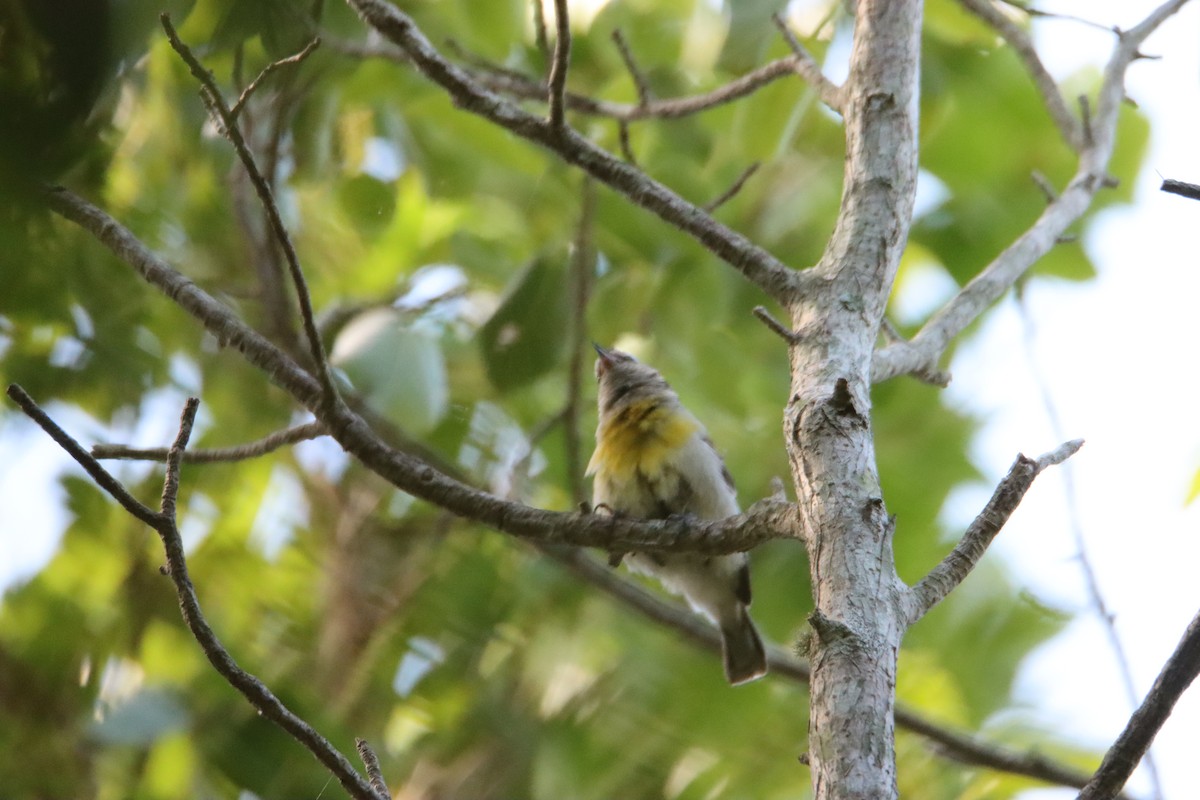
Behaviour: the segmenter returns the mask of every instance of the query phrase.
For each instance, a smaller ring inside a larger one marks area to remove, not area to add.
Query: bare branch
[[[549,119],[552,128],[562,129],[565,123],[564,110],[564,95],[571,45],[571,34],[566,0],[554,0],[556,16],[556,38],[551,69],[548,77]]]
[[[535,43],[541,53],[547,57],[550,57],[550,50],[549,46],[547,28],[542,0],[531,0],[531,9],[535,32]]]
[[[633,79],[639,100],[638,106],[644,108],[653,100],[647,79],[639,68],[625,39],[620,29],[613,29],[612,38],[618,49],[628,71]]]
[[[394,6],[379,0],[346,0],[369,25],[405,52],[415,66],[429,79],[443,88],[460,108],[483,117],[521,137],[545,147],[628,198],[694,237],[716,255],[739,270],[753,283],[773,298],[786,305],[800,288],[801,280],[797,273],[745,237],[722,225],[700,209],[633,167],[599,148],[567,126],[557,127],[547,120],[527,112],[483,86],[469,73],[447,61],[432,45],[411,19]]]
[[[949,343],[998,299],[1041,257],[1057,244],[1067,228],[1086,212],[1096,194],[1107,182],[1106,169],[1114,148],[1117,115],[1124,96],[1124,74],[1145,38],[1189,0],[1171,0],[1159,7],[1136,27],[1121,34],[1105,69],[1094,114],[1089,114],[1091,135],[1081,152],[1077,172],[1056,201],[1049,204],[1033,225],[998,256],[930,319],[910,342],[890,345],[874,353],[872,378],[876,383],[893,377],[935,367]]]
[[[1164,179],[1164,180],[1159,190],[1169,193],[1175,194],[1195,200],[1200,200],[1200,185],[1193,184],[1173,179]]]
[[[831,109],[840,114],[843,110],[844,95],[843,88],[828,79],[820,66],[795,35],[786,21],[780,14],[774,13],[772,19],[793,52],[792,70],[810,84],[816,91],[821,100]]]
[[[1165,722],[1179,698],[1200,672],[1200,612],[1192,620],[1175,650],[1160,672],[1154,684],[1141,705],[1131,717],[1126,727],[1105,756],[1098,770],[1080,794],[1078,800],[1106,800],[1115,796],[1124,785],[1145,754],[1157,733]]]
[[[1015,510],[1039,473],[1049,466],[1060,464],[1076,452],[1083,444],[1083,440],[1072,440],[1034,460],[1020,454],[1007,474],[997,487],[991,498],[952,551],[906,594],[907,602],[906,614],[908,625],[915,623],[962,582],[980,560],[987,548]]]
[[[317,37],[310,41],[302,50],[295,54],[270,63],[256,77],[240,94],[237,100],[230,109],[229,114],[231,119],[235,121],[250,98],[268,76],[281,67],[300,63],[308,57],[320,44],[321,39]]]
[[[204,463],[233,462],[260,457],[281,447],[316,438],[325,434],[325,428],[318,422],[309,422],[276,432],[255,441],[233,447],[198,450],[189,450],[183,453],[183,463]],[[168,448],[136,448],[113,444],[92,445],[91,454],[98,459],[166,461],[169,452]]]
[[[220,642],[204,616],[188,573],[183,544],[176,524],[175,509],[179,483],[179,468],[199,402],[196,398],[189,399],[182,415],[179,431],[170,452],[163,491],[162,512],[156,513],[133,498],[122,484],[105,471],[89,453],[46,415],[20,387],[14,384],[8,387],[8,395],[92,476],[94,480],[132,515],[157,531],[163,544],[167,563],[165,570],[174,583],[184,621],[214,668],[262,714],[288,733],[313,754],[337,779],[350,795],[361,800],[381,800],[369,784],[359,776],[347,759],[306,722],[288,709],[262,682],[239,666]]]
[[[703,207],[706,212],[712,213],[735,196],[743,187],[748,180],[757,172],[761,165],[761,162],[754,162],[744,170],[728,189]]]
[[[356,749],[363,763],[371,786],[381,798],[391,798],[391,794],[383,777],[378,758],[365,739],[355,738]]]
[[[649,119],[670,119],[690,116],[742,98],[775,81],[795,74],[798,57],[794,55],[773,61],[712,91],[696,95],[648,101],[645,105],[621,103],[565,92],[564,101],[566,109],[577,113],[631,122]],[[502,66],[471,56],[471,69],[466,70],[473,81],[486,90],[518,99],[547,102],[549,88],[546,83]],[[381,58],[411,67],[415,62],[407,53],[394,47],[378,47],[345,41],[335,41],[330,46],[343,54],[358,58]],[[452,51],[462,53],[456,44]]]
[[[176,520],[176,510],[180,479],[180,473],[183,454],[190,439],[199,405],[199,398],[191,397],[186,401],[175,441],[169,449],[167,456],[164,483],[160,507],[162,516],[173,521]]]
[[[21,407],[22,411],[36,423],[85,470],[98,485],[111,496],[129,513],[150,527],[157,527],[162,521],[162,516],[133,497],[118,480],[114,477],[74,439],[59,427],[33,400],[20,385],[10,384],[7,389],[8,396]]]
[[[1029,33],[1018,25],[989,0],[960,0],[961,4],[969,11],[990,25],[1010,46],[1024,64],[1041,96],[1048,112],[1064,140],[1073,149],[1079,152],[1086,144],[1079,123],[1071,113],[1056,83],[1040,59]]]
[[[618,137],[620,149],[623,157],[627,163],[636,168],[638,164],[637,160],[632,150],[629,133],[629,124],[624,120],[618,120]]]
[[[760,305],[755,307],[752,312],[770,331],[780,337],[786,343],[791,345],[796,343],[798,336],[797,334],[775,318],[765,307]]]
[[[321,339],[316,327],[311,300],[297,254],[284,224],[268,183],[264,178],[228,107],[212,74],[199,61],[178,36],[166,12],[160,15],[161,23],[173,48],[180,56],[203,87],[203,97],[221,124],[223,132],[235,149],[266,212],[269,224],[285,256],[296,292],[306,336],[325,402],[332,405],[337,402],[338,397]]]
[[[1088,782],[1088,775],[1044,756],[1037,752],[1023,752],[991,743],[982,742],[970,735],[957,732],[933,724],[910,709],[898,705],[894,715],[897,726],[927,738],[933,743],[933,750],[940,756],[966,764],[1033,778],[1050,784],[1081,788]],[[1116,800],[1130,800],[1126,794],[1116,795]]]

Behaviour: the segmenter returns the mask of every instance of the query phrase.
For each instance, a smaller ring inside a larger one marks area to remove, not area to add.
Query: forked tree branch
[[[692,236],[718,257],[723,259],[771,297],[785,304],[801,289],[801,276],[744,236],[724,226],[708,214],[636,168],[601,149],[567,125],[557,126],[545,119],[529,113],[479,83],[471,74],[446,60],[405,13],[381,0],[347,0],[366,22],[388,40],[400,47],[418,70],[444,89],[458,107],[480,116],[517,135],[551,150],[569,164],[575,165],[635,203]]]
[[[226,103],[213,75],[200,62],[179,37],[170,20],[169,14],[162,12],[160,21],[171,45],[201,84],[203,97],[219,123],[223,133],[233,146],[244,167],[266,213],[269,225],[285,257],[296,292],[309,349],[322,391],[323,402],[332,405],[338,403],[338,396],[321,338],[317,329],[311,300],[295,248],[283,222],[272,192],[238,126],[236,118]],[[292,63],[298,63],[301,59],[297,57]]]
[[[8,395],[87,472],[94,480],[132,515],[155,530],[162,541],[166,557],[166,573],[174,583],[184,622],[217,672],[246,698],[254,708],[298,741],[333,775],[350,795],[361,800],[385,800],[360,776],[347,759],[310,725],[291,711],[257,678],[240,667],[221,643],[204,616],[196,593],[189,576],[182,539],[178,530],[175,512],[179,487],[180,467],[199,402],[196,398],[189,399],[182,415],[178,434],[169,452],[160,511],[156,512],[138,501],[77,442],[42,411],[22,388],[14,384],[8,387]]]
[[[1141,705],[1133,714],[1124,730],[1106,754],[1099,768],[1080,794],[1077,800],[1107,800],[1116,796],[1146,753],[1151,743],[1165,722],[1179,698],[1200,673],[1200,612],[1192,620],[1177,647],[1160,672],[1154,684]]]
[[[906,594],[906,622],[912,625],[954,590],[976,566],[992,541],[1009,519],[1038,475],[1049,466],[1060,464],[1081,448],[1083,440],[1072,440],[1034,460],[1020,454],[1007,474],[997,487],[989,501],[968,528],[961,540],[947,556]]]
[[[1050,203],[1032,226],[999,255],[933,316],[910,341],[892,344],[877,351],[873,357],[872,380],[878,382],[900,375],[937,368],[937,363],[951,342],[969,325],[996,302],[1034,263],[1054,247],[1066,230],[1088,210],[1095,195],[1109,181],[1106,170],[1113,152],[1118,114],[1124,95],[1124,75],[1130,64],[1139,57],[1139,47],[1154,30],[1189,1],[1171,0],[1160,6],[1133,29],[1120,33],[1112,54],[1105,67],[1094,114],[1090,115],[1090,139],[1085,136],[1076,173],[1057,199]]]

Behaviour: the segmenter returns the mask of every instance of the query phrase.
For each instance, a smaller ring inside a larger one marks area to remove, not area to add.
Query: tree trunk
[[[815,794],[819,800],[897,797],[893,714],[897,655],[903,628],[898,603],[903,587],[895,573],[890,523],[881,495],[870,420],[871,358],[888,295],[907,236],[916,184],[917,84],[921,3],[917,0],[859,0],[850,73],[844,96],[847,153],[842,207],[827,251],[790,309],[797,340],[791,351],[792,391],[785,415],[785,431],[815,592],[810,656],[812,669],[809,757]]]

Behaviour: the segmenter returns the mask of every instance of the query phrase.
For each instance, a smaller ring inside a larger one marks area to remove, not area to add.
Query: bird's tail
[[[723,622],[720,626],[725,673],[730,685],[737,685],[754,680],[766,674],[767,668],[764,646],[758,632],[745,607],[738,604],[738,613],[733,618]]]

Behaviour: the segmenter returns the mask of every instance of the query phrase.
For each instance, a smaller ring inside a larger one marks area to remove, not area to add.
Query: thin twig
[[[757,172],[761,165],[761,162],[754,162],[744,170],[729,188],[720,195],[702,207],[706,212],[711,213],[734,197],[743,187],[748,180]]]
[[[535,42],[538,49],[548,60],[551,55],[548,39],[544,8],[542,0],[530,0],[531,9],[535,33]]]
[[[570,359],[567,378],[567,397],[563,411],[565,459],[573,503],[578,504],[586,499],[580,438],[579,421],[587,339],[586,331],[587,313],[595,264],[595,249],[593,240],[596,194],[593,182],[586,177],[582,182],[579,218],[570,258],[572,319],[569,336]]]
[[[366,740],[362,738],[355,738],[356,749],[364,765],[370,785],[381,798],[392,798],[384,779],[378,758]]]
[[[1061,463],[1075,453],[1083,444],[1083,440],[1072,440],[1034,460],[1020,454],[1007,474],[997,487],[985,507],[970,525],[957,545],[944,559],[908,592],[906,613],[908,625],[915,623],[963,581],[983,556],[987,548],[1015,510],[1039,473],[1049,466]]]
[[[1129,709],[1137,708],[1139,698],[1128,654],[1117,630],[1115,621],[1100,585],[1099,578],[1091,558],[1084,533],[1078,493],[1074,482],[1074,471],[1071,464],[1064,464],[1062,474],[1068,524],[1091,605],[1103,628],[1111,650],[1115,658]],[[1036,327],[1023,291],[1017,291],[1015,295],[1023,330],[1023,342],[1026,361],[1039,393],[1052,434],[1059,439],[1065,438],[1065,429],[1050,387],[1049,379],[1041,368],[1037,355]],[[1164,793],[1157,765],[1151,754],[1147,753],[1145,758],[1147,770],[1156,800],[1162,800]]]
[[[1050,116],[1065,141],[1072,149],[1079,151],[1089,144],[1081,131],[1079,123],[1071,113],[1055,81],[1040,59],[1029,33],[993,5],[990,0],[960,0],[961,4],[970,12],[986,22],[1006,41],[1023,63],[1040,94]]]
[[[191,436],[200,401],[195,397],[189,397],[185,404],[176,438],[167,453],[164,482],[159,512],[166,518],[175,521],[178,495],[180,484],[180,474],[183,455]]]
[[[1088,96],[1080,93],[1078,100],[1081,116],[1082,140],[1084,147],[1092,147],[1094,143],[1093,123],[1090,102]]]
[[[626,41],[620,29],[614,29],[611,36],[634,83],[639,100],[638,106],[644,108],[653,100],[647,79],[638,66]]]
[[[320,37],[315,37],[302,50],[295,54],[270,63],[258,75],[240,94],[237,100],[229,111],[230,118],[236,120],[247,102],[265,79],[272,73],[281,67],[300,63],[308,57],[320,44]]]
[[[225,135],[233,146],[244,166],[264,208],[271,228],[285,256],[296,292],[303,324],[325,403],[332,405],[339,400],[322,341],[316,327],[311,299],[295,248],[283,222],[269,185],[260,171],[252,154],[226,104],[211,72],[204,67],[178,36],[168,14],[164,11],[160,16],[161,23],[173,48],[180,56],[203,87],[207,105],[216,113]]]
[[[1054,202],[1058,199],[1058,193],[1049,179],[1041,172],[1034,169],[1031,173],[1031,178],[1035,184],[1041,191],[1048,205]]]
[[[629,132],[629,125],[627,121],[623,120],[618,120],[618,136],[619,146],[623,157],[627,163],[636,168],[638,163],[632,149]]]
[[[571,46],[571,34],[566,0],[554,0],[556,23],[556,38],[552,64],[548,79],[549,122],[555,130],[563,129],[565,123],[564,106],[564,96]]]
[[[793,331],[775,318],[764,306],[759,305],[753,308],[752,313],[773,333],[780,337],[783,341],[789,345],[795,344],[798,339],[798,335]]]
[[[288,733],[313,754],[337,779],[350,795],[361,800],[380,800],[371,787],[354,769],[350,762],[310,725],[292,712],[257,678],[240,667],[220,642],[204,616],[187,568],[185,552],[174,514],[178,490],[179,466],[199,402],[190,398],[183,413],[164,481],[162,512],[156,512],[138,501],[77,442],[50,419],[18,385],[9,385],[8,393],[34,421],[92,476],[94,480],[132,515],[157,531],[163,544],[167,565],[165,571],[174,583],[184,621],[206,656],[220,675],[244,696],[264,716]]]
[[[1182,181],[1171,179],[1165,179],[1159,189],[1164,192],[1175,194],[1195,200],[1200,200],[1200,185],[1188,183]]]
[[[829,80],[825,75],[820,65],[797,38],[786,21],[779,13],[774,13],[772,19],[793,52],[792,70],[810,84],[824,103],[834,111],[842,114],[843,88]]]
[[[567,91],[564,95],[564,104],[568,110],[587,115],[604,117],[631,122],[648,119],[673,119],[697,114],[740,99],[775,81],[795,74],[798,57],[794,55],[772,61],[711,91],[691,96],[652,100],[645,105],[614,102],[581,95]],[[450,49],[471,63],[470,78],[487,90],[518,99],[546,102],[550,93],[547,83],[466,53],[455,43]],[[404,65],[414,65],[414,59],[399,47],[380,47],[345,41],[334,41],[330,46],[343,54],[358,58],[380,58]]]
[[[1123,787],[1165,722],[1179,698],[1200,673],[1200,612],[1192,620],[1175,650],[1163,667],[1151,689],[1105,757],[1092,779],[1080,794],[1078,800],[1106,800],[1112,797]]]
[[[324,426],[318,422],[309,422],[275,432],[255,441],[233,447],[186,451],[183,455],[184,463],[211,463],[240,461],[259,457],[282,447],[325,435]],[[165,448],[135,448],[114,444],[92,445],[91,454],[98,459],[166,461],[169,451]]]
[[[23,412],[36,423],[85,470],[98,485],[111,496],[129,513],[150,527],[155,527],[162,522],[161,516],[133,497],[118,480],[114,477],[74,439],[67,434],[50,418],[18,384],[10,384],[7,389],[7,395],[20,406]]]

